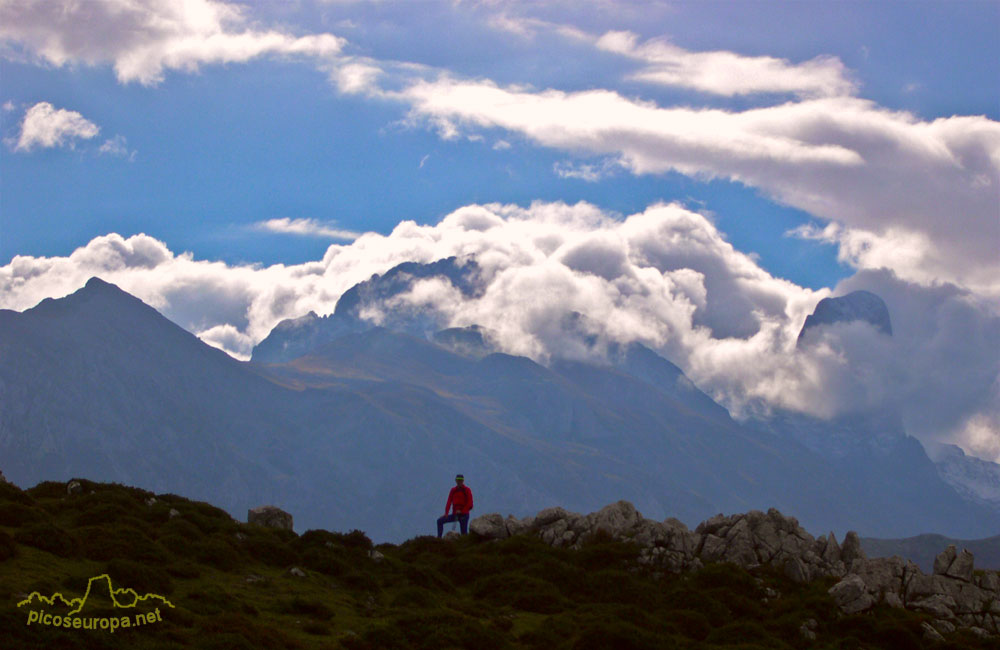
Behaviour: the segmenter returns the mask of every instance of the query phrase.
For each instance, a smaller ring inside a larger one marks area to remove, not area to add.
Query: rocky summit
[[[470,523],[470,532],[484,539],[502,539],[517,535],[534,535],[552,546],[579,549],[589,540],[602,535],[618,541],[630,541],[641,547],[640,562],[673,573],[697,570],[710,562],[726,562],[748,569],[766,565],[780,568],[792,580],[802,583],[825,577],[840,578],[828,591],[844,614],[855,614],[882,605],[925,613],[933,618],[924,626],[925,636],[933,641],[962,627],[983,638],[1000,634],[1000,573],[975,569],[972,553],[949,546],[935,559],[933,575],[925,575],[916,564],[896,556],[888,558],[867,558],[856,532],[850,530],[839,544],[833,533],[816,538],[801,527],[795,517],[786,517],[775,509],[726,516],[719,514],[699,524],[693,531],[674,518],[661,522],[647,519],[628,501],[619,501],[587,516],[556,507],[543,510],[533,517],[518,518],[493,513],[478,517]]]

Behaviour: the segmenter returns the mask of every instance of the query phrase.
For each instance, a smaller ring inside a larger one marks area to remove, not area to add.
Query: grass
[[[829,648],[985,648],[998,646],[962,633],[937,646],[922,637],[922,614],[885,608],[866,615],[841,616],[827,594],[832,578],[799,586],[779,572],[764,568],[752,571],[717,563],[690,574],[661,576],[641,567],[636,546],[596,535],[581,550],[554,549],[529,536],[488,543],[470,536],[451,542],[420,536],[398,545],[373,545],[363,532],[308,531],[301,535],[235,522],[222,510],[173,495],[156,495],[138,488],[80,480],[82,490],[69,496],[63,483],[43,483],[25,491],[0,483],[0,645],[19,648],[221,648],[342,649],[440,648],[580,650],[614,648]],[[161,623],[110,633],[26,625],[27,612],[15,605],[31,591],[80,597],[90,577],[107,572],[115,585],[166,596],[176,607],[161,606]],[[815,642],[804,639],[798,630],[808,618],[817,621]],[[368,553],[375,548],[385,557],[376,563]],[[304,578],[290,574],[291,567],[302,569]],[[766,598],[768,589],[780,592],[777,598]]]

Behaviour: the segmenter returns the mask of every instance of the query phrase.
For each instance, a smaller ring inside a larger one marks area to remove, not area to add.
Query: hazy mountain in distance
[[[272,502],[294,514],[297,529],[361,527],[377,539],[397,540],[432,531],[456,471],[465,473],[476,496],[477,510],[527,514],[555,504],[585,512],[624,498],[657,519],[673,515],[692,524],[715,513],[777,507],[816,531],[856,529],[869,536],[896,537],[931,531],[962,537],[979,537],[1000,528],[993,511],[961,500],[942,481],[944,496],[932,490],[902,504],[876,494],[901,477],[909,449],[880,475],[851,473],[793,441],[734,421],[724,409],[694,387],[677,367],[640,345],[610,350],[607,364],[556,361],[546,368],[526,358],[497,353],[462,355],[419,336],[377,328],[347,332],[284,364],[241,363],[210,347],[116,287],[94,279],[78,292],[22,312],[0,311],[0,453],[8,479],[23,485],[84,475],[217,502],[242,520],[248,508]]]

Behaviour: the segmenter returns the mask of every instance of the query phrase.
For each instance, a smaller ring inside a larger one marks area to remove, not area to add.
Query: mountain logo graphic
[[[132,588],[123,587],[115,588],[109,575],[106,573],[89,578],[85,593],[82,597],[68,599],[59,591],[48,597],[36,591],[17,604],[18,608],[27,606],[29,610],[27,622],[29,626],[35,623],[47,626],[81,629],[103,629],[113,632],[120,628],[128,628],[161,622],[160,606],[174,608],[173,604],[162,595],[151,593],[141,595]],[[97,614],[96,610],[109,610],[108,602],[111,610],[130,609],[129,615],[99,616],[88,616],[85,610],[89,601],[91,605],[91,613]],[[153,611],[136,613],[135,608],[141,603],[150,603],[156,607]],[[46,612],[42,607],[56,608],[56,612]]]
[[[43,603],[49,606],[56,606],[60,604],[71,608],[66,615],[73,615],[79,613],[84,607],[90,595],[107,594],[115,608],[134,608],[138,603],[150,600],[158,601],[164,605],[174,607],[164,596],[152,593],[148,593],[140,596],[136,591],[130,588],[114,588],[109,575],[105,573],[89,579],[84,597],[67,600],[61,593],[57,592],[49,597],[43,596],[38,591],[32,593],[25,599],[18,603],[17,607],[39,603]]]

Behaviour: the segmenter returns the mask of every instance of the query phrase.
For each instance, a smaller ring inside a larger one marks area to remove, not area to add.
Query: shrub
[[[34,504],[34,499],[28,494],[15,485],[5,481],[0,481],[0,503],[6,502],[15,503],[19,503],[23,505],[30,506]]]
[[[62,557],[71,557],[75,555],[77,546],[75,539],[63,529],[50,522],[33,524],[16,532],[14,538],[17,542],[43,550]]]
[[[611,619],[589,624],[584,627],[571,647],[575,650],[604,650],[612,648],[616,650],[657,650],[663,647],[654,636],[634,626]]]
[[[120,559],[114,559],[106,564],[105,571],[111,577],[115,587],[128,587],[134,589],[138,594],[153,593],[164,596],[173,592],[173,584],[168,574],[162,569],[157,567],[144,565],[130,560]]]
[[[707,635],[706,642],[714,644],[730,644],[758,642],[763,643],[771,637],[761,624],[755,621],[738,620],[713,630]]]
[[[264,529],[258,529],[244,534],[248,536],[241,542],[241,546],[254,558],[268,565],[280,567],[299,562],[300,556],[289,543],[282,541],[281,537],[274,534],[275,531]]]
[[[434,605],[437,598],[434,593],[427,589],[413,586],[409,586],[402,589],[395,595],[391,602],[391,607],[404,608],[410,607],[417,608],[428,608]]]
[[[474,595],[496,605],[508,605],[522,610],[540,613],[555,613],[563,610],[567,601],[552,584],[520,573],[512,573],[487,577],[476,581],[471,588]]]
[[[17,547],[13,539],[4,531],[0,530],[0,562],[4,561],[17,555]]]
[[[303,553],[302,560],[306,567],[334,577],[344,576],[352,570],[352,565],[341,556],[343,555],[337,553],[331,549],[322,548],[310,548]],[[284,547],[281,547],[284,552],[289,553],[291,551],[284,551]],[[280,564],[286,564],[291,562],[283,562]]]
[[[128,525],[113,526],[103,525],[99,526],[88,526],[76,529],[73,534],[78,539],[80,552],[85,558],[101,561],[106,561],[117,558],[128,559],[149,564],[165,563],[168,559],[167,551],[158,543],[152,540],[140,530]]]
[[[45,514],[37,508],[30,507],[22,503],[14,502],[0,502],[0,526],[21,527],[27,524],[46,519]]]
[[[67,483],[51,481],[44,481],[25,491],[29,496],[36,499],[50,498],[59,498],[67,496]]]
[[[194,544],[193,550],[195,559],[200,563],[214,567],[224,571],[232,571],[240,567],[244,559],[242,553],[231,545],[217,538],[208,538]]]
[[[676,629],[682,634],[688,638],[701,641],[707,638],[712,629],[709,619],[705,614],[699,611],[686,609],[682,609],[669,612],[664,618]]]
[[[297,614],[301,614],[320,621],[327,621],[334,617],[334,612],[326,604],[319,600],[314,598],[305,598],[301,596],[296,596],[282,603],[279,610],[286,613]]]
[[[202,569],[194,563],[189,561],[181,561],[168,565],[166,568],[167,573],[176,578],[189,579],[199,578],[202,573]]]

